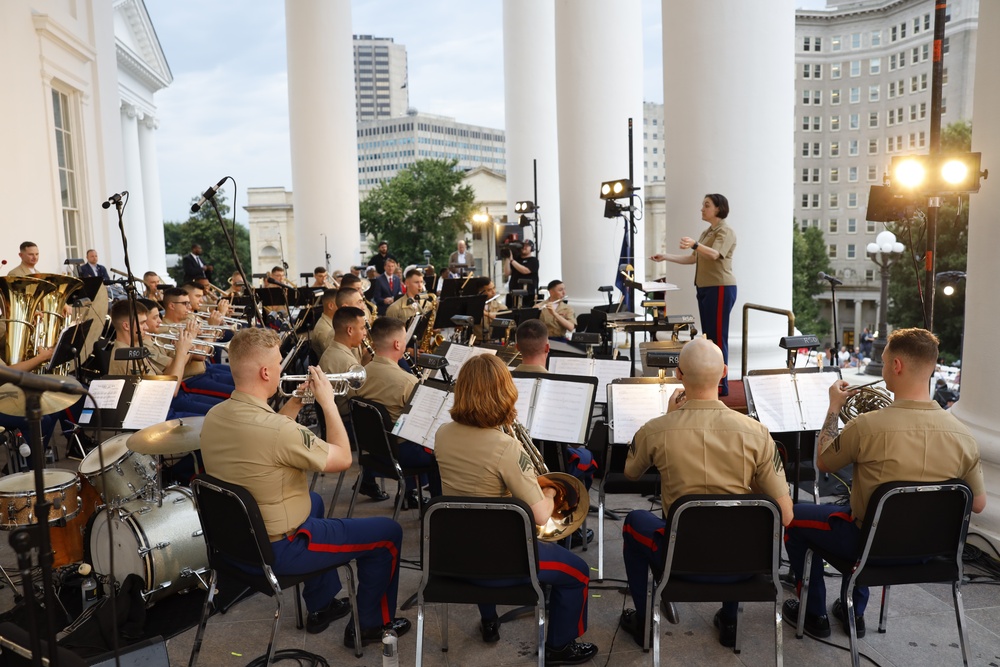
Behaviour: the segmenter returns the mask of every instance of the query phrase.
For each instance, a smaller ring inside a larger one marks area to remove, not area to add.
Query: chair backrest
[[[759,494],[736,495],[716,494],[690,494],[678,498],[671,506],[667,519],[670,532],[665,562],[670,565],[671,576],[697,574],[772,574],[777,570],[781,539],[781,514],[776,502],[767,495]]]
[[[353,397],[350,401],[350,409],[351,419],[357,441],[359,452],[372,454],[386,458],[395,462],[395,456],[388,437],[388,433],[383,416],[384,407]]]
[[[871,496],[862,530],[863,560],[926,559],[941,557],[960,560],[969,524],[972,504],[972,491],[964,481],[956,479],[938,483],[928,482],[893,482],[880,485]]]
[[[474,580],[506,579],[536,576],[538,564],[536,531],[531,510],[525,502],[512,498],[495,498],[440,496],[431,500],[426,507],[423,519],[423,554],[425,575]],[[475,554],[470,554],[469,545],[475,545]]]
[[[191,484],[198,513],[211,561],[215,555],[220,555],[231,561],[237,561],[256,566],[273,565],[274,555],[258,504],[249,491],[241,486],[222,481],[207,474],[198,474]]]

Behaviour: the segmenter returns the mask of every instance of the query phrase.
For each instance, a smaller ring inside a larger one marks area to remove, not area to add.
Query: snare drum
[[[126,444],[132,433],[124,433],[112,437],[90,452],[80,463],[79,470],[94,486],[106,503],[136,500],[149,489],[155,488],[156,476],[156,462],[154,457],[129,450]],[[103,451],[104,468],[100,467],[99,451]]]
[[[0,479],[0,529],[7,530],[36,523],[35,502],[36,498],[34,472],[30,471],[8,475]],[[80,510],[79,481],[76,474],[69,470],[47,469],[43,471],[46,500],[51,503],[49,523],[69,520],[76,516]]]
[[[111,509],[112,517],[109,524],[107,511],[98,512],[91,526],[88,541],[92,565],[97,573],[109,575],[109,525],[115,547],[114,557],[115,579],[120,582],[131,573],[144,578],[143,598],[150,604],[174,592],[185,590],[197,584],[196,572],[201,573],[207,570],[208,563],[206,546],[190,489],[180,487],[171,487],[165,490],[161,508],[152,502],[136,500]]]

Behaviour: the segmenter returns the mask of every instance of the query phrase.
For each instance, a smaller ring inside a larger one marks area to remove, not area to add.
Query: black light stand
[[[626,282],[628,307],[635,311],[635,297],[634,281],[635,273],[635,242],[634,167],[633,144],[633,118],[629,117],[628,122],[628,147],[629,181],[633,188],[629,195],[629,207],[628,228],[625,232],[628,236],[628,263],[633,266],[633,279]],[[630,339],[630,377],[635,377],[636,346],[635,341],[636,332],[632,331]]]

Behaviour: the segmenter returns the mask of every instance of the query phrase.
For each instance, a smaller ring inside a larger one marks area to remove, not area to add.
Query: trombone
[[[219,348],[228,350],[228,343],[222,343],[200,339],[192,340],[192,346],[188,354],[197,356],[208,357],[212,357],[216,354],[214,348]],[[164,350],[169,351],[176,351],[176,347],[175,342],[179,340],[179,335],[150,333],[146,336],[151,338],[154,344]],[[195,349],[200,346],[210,348],[208,349]]]
[[[326,374],[325,377],[331,382],[334,395],[339,396],[345,395],[350,390],[357,390],[365,383],[367,375],[365,368],[360,365],[356,364],[351,366],[347,372],[338,374]],[[281,377],[278,387],[278,393],[285,398],[299,398],[306,402],[313,402],[313,392],[309,389],[302,390],[297,388],[298,385],[310,380],[312,376],[308,375],[286,375]],[[282,387],[286,383],[294,383],[297,387],[289,393]]]

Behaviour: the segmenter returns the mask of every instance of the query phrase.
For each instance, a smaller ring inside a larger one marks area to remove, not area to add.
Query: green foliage
[[[830,333],[831,323],[820,316],[820,303],[814,298],[823,291],[823,285],[816,279],[819,272],[831,272],[826,243],[823,233],[819,228],[810,227],[802,233],[798,224],[793,222],[793,309],[796,327],[804,334],[814,334],[822,338]]]
[[[926,274],[923,260],[927,246],[925,212],[921,211],[905,224],[893,224],[889,226],[906,248],[902,260],[895,262],[890,271],[888,323],[894,327],[924,327],[923,307],[921,297]],[[965,271],[968,245],[968,209],[970,202],[968,195],[942,197],[942,204],[938,214],[936,273],[954,270]],[[941,356],[950,362],[960,358],[965,312],[965,294],[964,283],[958,283],[954,296],[946,296],[938,289],[935,296],[934,331],[940,338]],[[971,148],[971,123],[961,120],[942,129],[941,144],[943,152],[968,152]]]
[[[424,262],[423,250],[431,250],[431,262],[437,267],[445,266],[457,240],[465,231],[467,222],[473,211],[474,193],[471,187],[462,184],[463,173],[454,169],[458,161],[425,160],[414,163],[411,168],[401,171],[391,180],[377,186],[360,205],[360,225],[363,232],[372,236],[371,253],[377,252],[377,244],[382,240],[388,241],[390,252],[404,265]]]
[[[185,222],[164,222],[164,230],[167,253],[175,253],[182,257],[189,253],[192,244],[196,243],[202,246],[204,263],[214,266],[213,284],[224,289],[228,289],[228,279],[236,269],[232,258],[232,254],[212,205],[207,204],[197,213],[191,214]],[[245,270],[250,271],[250,241],[248,228],[237,223],[234,230],[229,206],[224,195],[220,191],[215,198],[223,218],[227,220],[227,227],[233,235],[238,254]],[[179,262],[178,266],[167,270],[171,279],[177,284],[181,283],[183,271]]]

